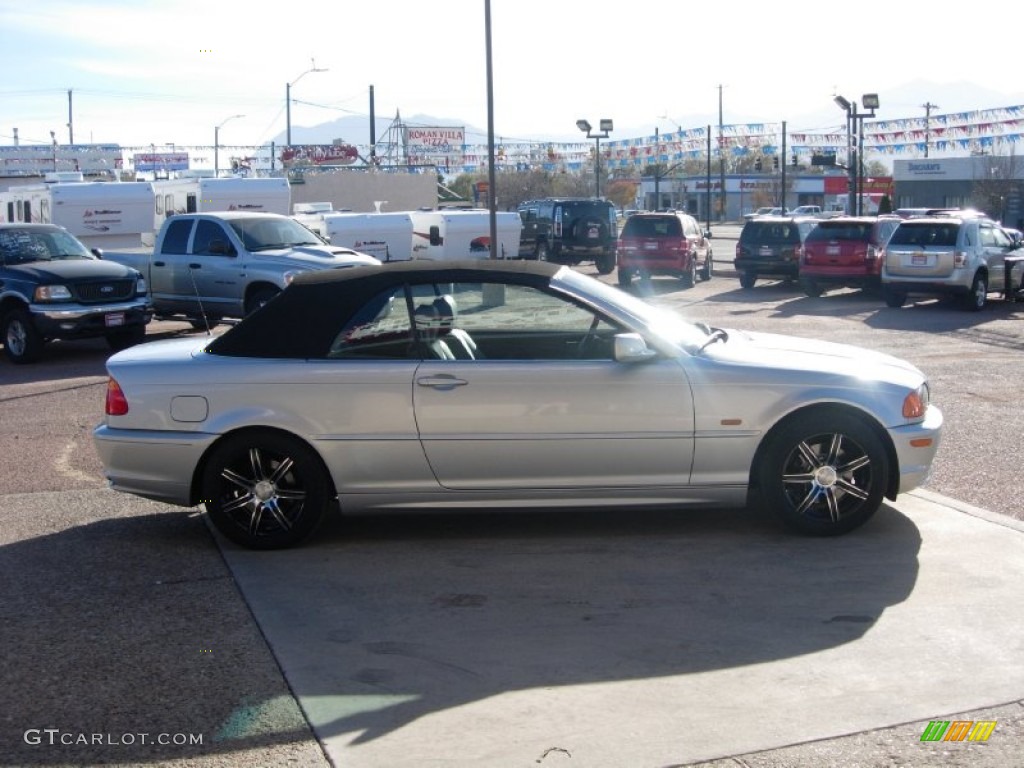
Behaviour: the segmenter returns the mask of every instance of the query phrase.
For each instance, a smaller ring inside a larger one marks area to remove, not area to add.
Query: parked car
[[[843,217],[820,220],[810,231],[804,241],[799,264],[799,283],[807,296],[818,297],[829,287],[852,286],[867,291],[878,291],[880,287],[881,258],[886,242],[901,220],[894,216],[870,217]]]
[[[767,277],[794,280],[798,278],[800,249],[806,236],[817,223],[817,219],[772,216],[753,219],[745,223],[736,246],[734,266],[738,273],[741,286],[746,289],[753,288],[758,278]]]
[[[266,305],[218,337],[158,341],[110,357],[104,421],[94,430],[95,445],[113,489],[181,506],[203,505],[213,524],[232,541],[258,549],[298,544],[336,504],[344,515],[389,510],[649,506],[735,507],[751,501],[799,532],[817,535],[843,534],[866,522],[883,502],[924,482],[939,442],[943,415],[930,401],[926,377],[911,364],[886,354],[839,344],[697,325],[574,269],[533,261],[480,260],[455,262],[411,261],[302,274]]]
[[[114,351],[145,340],[146,327],[153,315],[145,278],[134,268],[103,261],[64,228],[50,224],[4,223],[0,225],[0,336],[6,357],[14,364],[32,363],[39,358],[46,343],[56,339],[73,340],[102,337]]]
[[[710,230],[704,230],[694,217],[683,213],[638,213],[627,219],[620,234],[616,253],[619,285],[626,288],[636,275],[645,280],[655,275],[667,275],[681,279],[685,287],[692,287],[699,278],[710,281],[713,270],[713,259]]]
[[[772,207],[760,207],[755,210],[744,214],[744,220],[748,220],[767,215],[782,215],[785,213],[782,208]]]
[[[1017,246],[997,223],[977,212],[962,211],[902,220],[889,239],[882,260],[881,283],[885,301],[889,307],[902,307],[909,294],[920,294],[958,297],[965,309],[976,311],[985,307],[990,287],[1004,285],[1004,256],[1017,250]]]
[[[615,206],[607,200],[592,198],[548,198],[523,202],[518,207],[522,225],[519,254],[523,258],[573,265],[592,260],[600,274],[609,274],[615,269],[615,253],[618,230],[618,219]]]
[[[801,205],[790,211],[788,215],[797,216],[811,216],[816,217],[822,215],[822,208],[817,205]]]

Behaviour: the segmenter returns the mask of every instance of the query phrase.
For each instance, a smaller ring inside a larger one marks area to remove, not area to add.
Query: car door
[[[480,353],[476,359],[423,360],[415,374],[413,388],[414,410],[424,453],[440,484],[450,489],[495,491],[525,489],[546,492],[572,489],[680,487],[689,482],[694,440],[693,400],[685,373],[677,360],[665,358],[639,363],[614,362],[611,353],[614,333],[623,330],[604,318],[561,297],[523,286],[493,286],[453,285],[460,313],[454,323],[473,337]],[[503,296],[499,304],[475,298],[487,294]]]
[[[188,218],[172,219],[165,222],[163,233],[159,243],[159,251],[155,251],[151,259],[150,268],[150,289],[154,302],[159,309],[189,313],[197,310],[196,289],[187,270],[182,269],[182,265],[188,263],[189,245],[195,220]]]
[[[998,289],[1003,285],[1004,271],[1004,260],[1006,255],[1012,248],[1012,242],[1007,234],[992,222],[980,222],[980,242],[983,248],[985,260],[989,274],[989,286]]]
[[[190,271],[205,311],[210,314],[240,318],[244,313],[244,294],[246,283],[245,269],[228,233],[221,222],[208,219],[200,219],[196,226],[191,251],[192,257],[179,265],[182,270]]]

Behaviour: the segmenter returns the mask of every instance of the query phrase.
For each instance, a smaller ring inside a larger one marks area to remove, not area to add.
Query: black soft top
[[[379,293],[405,283],[474,283],[495,281],[542,287],[563,267],[546,262],[493,260],[467,260],[449,261],[413,260],[379,265],[348,267],[302,273],[280,294],[259,310],[211,342],[205,349],[211,354],[246,357],[307,359],[323,357],[337,334],[353,314]]]

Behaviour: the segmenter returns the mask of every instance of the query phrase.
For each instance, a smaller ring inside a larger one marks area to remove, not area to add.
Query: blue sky
[[[12,144],[14,127],[23,143],[48,143],[51,129],[62,144],[68,141],[69,89],[75,143],[114,142],[127,146],[211,144],[218,124],[221,143],[264,144],[285,131],[286,84],[293,83],[292,129],[370,112],[369,91],[373,84],[379,131],[399,110],[404,117],[425,114],[461,120],[484,129],[487,124],[483,0],[375,0],[262,4],[235,0],[36,0],[0,0],[0,70],[9,74],[0,87],[0,144]],[[987,36],[931,3],[909,2],[870,6],[776,2],[610,4],[577,0],[491,0],[496,133],[512,138],[572,137],[576,119],[615,119],[614,139],[717,121],[720,84],[725,123],[789,121],[790,130],[841,127],[844,117],[831,101],[837,91],[855,100],[862,93],[879,92],[886,118],[917,116],[926,100],[938,101],[942,112],[1024,104],[1016,47],[1011,40],[978,48]],[[885,94],[922,78],[933,83],[978,84],[978,103],[945,103],[928,92],[894,101]],[[327,72],[307,72],[314,63]]]

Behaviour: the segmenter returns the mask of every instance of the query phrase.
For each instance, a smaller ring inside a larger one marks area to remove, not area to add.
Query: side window
[[[413,346],[412,330],[402,289],[398,288],[382,292],[357,311],[343,328],[331,344],[328,358],[408,359]]]
[[[484,363],[489,360],[548,360],[555,361],[612,360],[613,336],[622,330],[601,316],[562,298],[531,287],[511,284],[457,283],[441,285],[426,284],[411,287],[421,345],[428,349],[441,349],[443,353],[430,355],[435,358],[462,360],[470,358]]]
[[[192,227],[192,221],[187,219],[181,220],[177,220],[171,219],[167,225],[161,245],[161,254],[186,254],[187,250],[188,242]]]
[[[202,219],[197,222],[192,253],[197,254],[210,255],[210,244],[214,241],[219,241],[227,246],[230,241],[220,224],[208,220]],[[215,255],[225,256],[223,251]]]
[[[964,247],[969,247],[978,244],[978,237],[974,227],[967,225],[963,227]],[[954,246],[955,242],[949,244]]]

